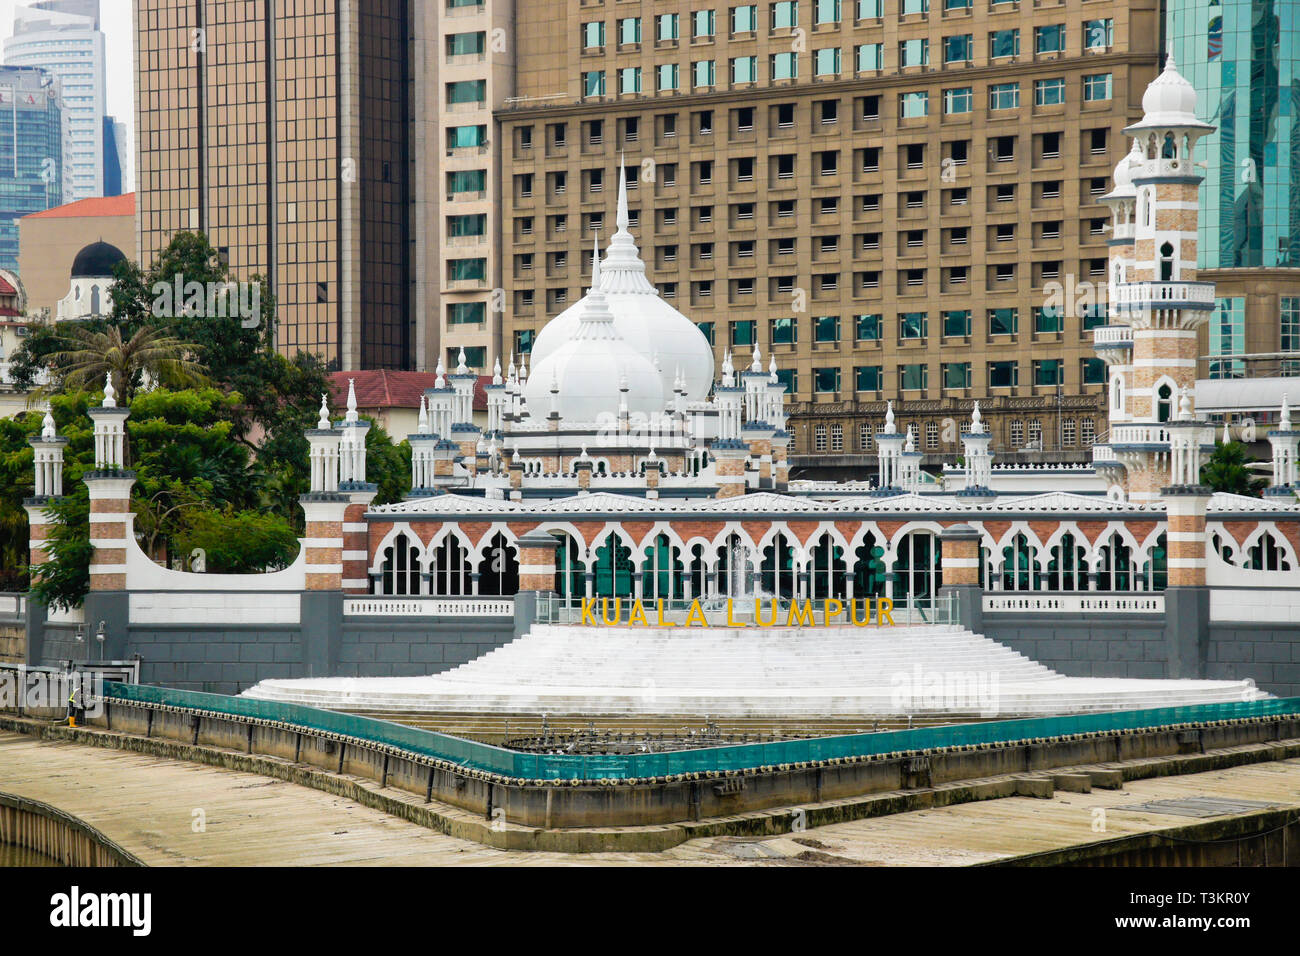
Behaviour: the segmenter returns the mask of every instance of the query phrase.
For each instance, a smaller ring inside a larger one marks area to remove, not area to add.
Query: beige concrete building
[[[1157,70],[1161,31],[1157,5],[1083,0],[1033,3],[978,0],[819,0],[756,3],[543,0],[518,8],[516,99],[499,112],[505,296],[504,347],[526,352],[538,329],[582,293],[594,233],[612,233],[613,191],[621,155],[634,179],[632,222],[654,284],[710,337],[716,352],[774,354],[792,394],[793,456],[872,456],[887,398],[900,399],[899,425],[914,425],[918,449],[938,457],[960,455],[959,434],[978,398],[1000,448],[1037,448],[1081,461],[1105,427],[1105,368],[1092,351],[1092,328],[1105,324],[1108,212],[1097,202],[1126,146],[1120,131],[1141,114],[1140,95]]]
[[[69,295],[73,266],[79,253],[90,244],[103,242],[119,250],[128,259],[136,261],[135,193],[122,196],[81,200],[29,215],[19,220],[19,271],[27,296],[27,315],[33,319],[58,319],[58,303]]]

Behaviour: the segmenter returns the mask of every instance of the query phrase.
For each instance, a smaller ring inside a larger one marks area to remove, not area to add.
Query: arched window
[[[100,287],[97,285],[93,285],[91,291],[90,315],[96,316],[100,315],[101,310],[100,306],[101,304]]]
[[[1153,210],[1154,190],[1149,188],[1143,191],[1143,213],[1145,226],[1151,226],[1153,219]]]
[[[752,560],[740,535],[734,533],[729,535],[717,550],[717,595],[721,597],[739,598],[745,596],[750,589],[747,579]]]
[[[1157,389],[1157,405],[1158,421],[1162,423],[1169,422],[1172,417],[1172,397],[1173,395],[1172,388],[1168,383],[1164,383]]]
[[[1040,590],[1041,566],[1038,559],[1038,548],[1030,543],[1026,535],[1022,533],[1015,536],[1009,545],[1003,548],[1003,590],[1012,591]]]
[[[1166,242],[1161,245],[1160,252],[1160,281],[1172,281],[1174,278],[1174,248],[1172,243]]]
[[[905,535],[900,542],[893,567],[894,575],[894,593],[893,600],[896,606],[930,606],[942,585],[940,566],[941,554],[938,536],[926,531],[914,531]]]
[[[1124,393],[1123,380],[1121,375],[1117,374],[1112,378],[1112,407],[1117,411],[1122,411],[1124,407]]]
[[[691,547],[687,584],[689,591],[688,597],[692,599],[702,599],[709,595],[708,570],[705,545],[698,544]]]
[[[861,545],[856,549],[853,571],[853,592],[856,599],[885,596],[888,570],[884,561],[884,549],[878,544],[874,535],[867,533]]]
[[[631,595],[633,590],[633,567],[631,559],[631,549],[621,543],[615,534],[611,532],[606,538],[604,543],[596,549],[593,588],[595,596],[606,598],[625,597]]]
[[[434,549],[432,574],[433,594],[441,596],[455,596],[471,594],[470,577],[470,565],[467,559],[468,548],[462,545],[457,535],[449,533]]]
[[[761,570],[761,587],[767,595],[789,599],[797,595],[797,586],[793,546],[784,533],[778,533],[763,551]]]
[[[586,595],[586,565],[581,559],[581,550],[577,540],[566,534],[558,537],[555,554],[555,590],[567,603],[576,604]]]
[[[513,595],[519,591],[519,572],[518,549],[510,543],[503,533],[498,532],[491,540],[478,567],[479,581],[478,591],[480,595],[496,596]]]
[[[1168,585],[1168,568],[1167,537],[1163,532],[1152,547],[1148,561],[1143,565],[1143,577],[1148,590],[1155,591],[1164,591]]]
[[[828,598],[844,599],[847,595],[846,588],[846,567],[843,548],[835,544],[829,533],[822,535],[813,546],[811,556],[809,597],[821,600]]]
[[[1211,544],[1215,551],[1224,562],[1231,564],[1233,561],[1234,548],[1225,542],[1224,538],[1216,532],[1211,539]]]
[[[393,544],[384,549],[379,580],[379,593],[386,595],[416,595],[421,594],[419,550],[405,533],[400,533],[394,540]]]
[[[1290,564],[1286,559],[1285,552],[1278,545],[1271,533],[1266,531],[1262,534],[1254,545],[1249,547],[1245,567],[1252,570],[1281,571],[1291,570]]]
[[[683,565],[680,559],[681,549],[673,546],[666,534],[661,533],[653,539],[650,547],[645,549],[642,567],[642,594],[645,599],[681,600],[684,594]]]
[[[1070,532],[1061,536],[1060,543],[1052,548],[1045,581],[1048,590],[1057,591],[1081,591],[1087,589],[1087,570],[1084,558],[1086,549],[1076,543],[1074,536]]]
[[[1098,572],[1098,589],[1102,591],[1133,591],[1134,573],[1131,548],[1123,541],[1118,532],[1114,532],[1100,549],[1101,557]]]

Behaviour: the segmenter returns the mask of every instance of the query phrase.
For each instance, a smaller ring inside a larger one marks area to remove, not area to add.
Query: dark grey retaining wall
[[[1214,679],[1253,678],[1260,687],[1279,696],[1300,696],[1300,621],[1291,625],[1239,623],[1229,624],[1211,624],[1209,631],[1205,677]]]
[[[1168,659],[1163,615],[1106,616],[1090,619],[1064,614],[1005,614],[986,612],[983,616],[983,634],[1066,676],[1077,677],[1168,678]]]
[[[386,676],[415,676],[443,672],[481,656],[513,640],[515,636],[513,620],[501,618],[452,618],[438,617],[401,620],[370,618],[349,618],[344,621],[338,661],[335,668],[336,676],[359,677]]]

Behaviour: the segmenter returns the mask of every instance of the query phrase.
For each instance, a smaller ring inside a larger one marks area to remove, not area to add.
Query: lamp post
[[[98,625],[96,639],[99,644],[101,662],[104,661],[106,633],[105,635],[106,623],[102,619]]]

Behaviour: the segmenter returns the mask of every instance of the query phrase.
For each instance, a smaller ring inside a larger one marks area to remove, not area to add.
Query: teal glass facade
[[[1300,85],[1300,43],[1296,43],[1300,0],[1169,0],[1167,22],[1178,70],[1198,90],[1197,116],[1219,128],[1197,144],[1196,161],[1205,163],[1205,183],[1201,191],[1198,254],[1200,268],[1300,267],[1300,143],[1295,132],[1295,114]]]
[[[63,161],[62,110],[58,87],[50,74],[33,67],[0,67],[0,268],[17,271],[19,240],[18,219],[28,214],[46,210],[62,203]]]

